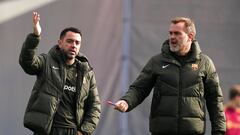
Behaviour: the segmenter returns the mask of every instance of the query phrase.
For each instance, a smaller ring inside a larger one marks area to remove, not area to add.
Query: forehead
[[[79,33],[71,32],[73,31],[68,31],[64,37],[64,39],[73,39],[74,40],[81,41],[81,35]]]
[[[185,23],[184,22],[180,22],[175,24],[173,23],[171,23],[169,29],[169,31],[185,31]]]

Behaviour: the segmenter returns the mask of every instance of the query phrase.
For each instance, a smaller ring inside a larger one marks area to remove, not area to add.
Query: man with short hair
[[[219,82],[218,76],[214,65],[211,59],[202,53],[198,43],[195,39],[196,33],[195,25],[191,19],[183,17],[176,17],[171,22],[169,29],[169,39],[164,42],[162,46],[162,52],[159,54],[151,58],[142,70],[140,74],[132,84],[127,92],[115,105],[115,109],[116,109],[122,112],[129,112],[142,102],[150,93],[153,87],[154,88],[151,108],[150,121],[150,131],[152,135],[202,135],[205,133],[206,121],[206,116],[205,105],[207,108],[209,113],[212,129],[212,135],[224,135],[225,131],[225,118],[223,108],[223,97]]]
[[[33,28],[34,32],[28,35],[23,45],[20,56],[19,62],[25,72],[31,75],[36,75],[37,79],[33,88],[24,117],[24,126],[28,128],[34,132],[34,135],[92,135],[100,119],[101,106],[94,73],[86,57],[80,53],[82,34],[79,29],[72,27],[67,28],[62,31],[60,35],[60,39],[58,41],[58,45],[53,46],[50,50],[48,54],[44,54],[36,55],[35,52],[40,41],[41,29],[39,21],[40,21],[40,16],[37,12],[33,12]]]

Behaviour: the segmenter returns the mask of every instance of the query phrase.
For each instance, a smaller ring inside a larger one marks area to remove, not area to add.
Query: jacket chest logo
[[[168,64],[162,66],[163,69],[168,67],[170,65]]]
[[[60,68],[56,66],[51,66],[53,67],[51,68],[56,70],[60,69]]]

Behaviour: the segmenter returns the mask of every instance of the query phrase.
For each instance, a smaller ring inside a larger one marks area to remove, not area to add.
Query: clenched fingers
[[[116,104],[115,109],[121,112],[126,112],[128,108],[128,106],[127,102],[123,100],[120,100],[116,102],[115,104],[115,106]]]

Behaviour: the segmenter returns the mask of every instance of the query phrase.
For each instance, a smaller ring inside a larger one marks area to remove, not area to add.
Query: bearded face
[[[190,37],[188,33],[187,35],[185,28],[186,30],[184,23],[182,22],[180,22],[176,24],[171,24],[169,30],[169,34],[170,38],[169,42],[170,48],[171,51],[181,55],[182,54],[186,54],[190,49],[192,39]]]
[[[67,60],[72,62],[73,60],[74,62],[75,58],[78,54],[80,50],[81,44],[81,38],[80,34],[69,31],[70,32],[67,32],[65,36],[61,39],[58,42],[59,46],[63,51],[67,57]]]

